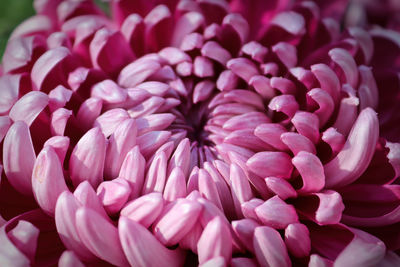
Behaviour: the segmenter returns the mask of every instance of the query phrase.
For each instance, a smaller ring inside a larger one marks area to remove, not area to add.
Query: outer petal
[[[90,130],[80,139],[72,152],[69,164],[69,168],[72,182],[76,186],[83,181],[88,180],[95,189],[103,179],[103,174],[104,162],[106,151],[106,140],[99,127],[95,127]]]
[[[3,163],[4,171],[9,181],[14,188],[25,195],[32,195],[32,171],[36,157],[28,127],[26,123],[22,121],[17,121],[9,129],[5,138],[3,146]]]
[[[98,257],[117,266],[129,266],[121,246],[117,228],[97,213],[89,208],[81,207],[76,213],[76,224],[77,230],[82,241],[89,249],[93,253]]]
[[[52,147],[46,145],[39,154],[37,158],[33,169],[32,180],[32,186],[34,195],[41,208],[50,215],[54,215],[55,212],[56,202],[59,196],[63,191],[68,190],[68,188],[65,182],[63,172],[62,166],[60,160],[58,156]]]
[[[133,266],[147,266],[151,267],[166,266],[166,267],[181,266],[183,263],[184,258],[179,250],[169,250],[164,246],[143,226],[125,217],[121,216],[119,222],[118,230],[123,250],[129,262]]]

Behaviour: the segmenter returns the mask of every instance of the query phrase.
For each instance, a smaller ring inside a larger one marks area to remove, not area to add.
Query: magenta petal
[[[290,253],[296,257],[300,258],[305,257],[309,255],[311,250],[311,242],[308,229],[304,224],[298,223],[294,223],[287,226],[285,230],[285,243]]]
[[[281,199],[277,195],[265,201],[262,205],[255,207],[255,212],[257,216],[265,225],[278,229],[282,229],[286,228],[289,224],[294,223],[298,221],[298,217],[295,208],[291,205],[287,204]]]
[[[370,108],[366,108],[359,115],[353,127],[343,148],[336,157],[324,166],[326,178],[326,187],[329,188],[343,186],[353,182],[358,179],[368,166],[372,158],[378,138],[379,132],[378,125],[379,123],[375,111]]]
[[[85,266],[79,259],[75,254],[73,251],[69,251],[67,250],[63,252],[63,253],[60,257],[58,262],[58,266],[61,267],[83,267]]]
[[[103,179],[103,174],[104,162],[106,151],[106,140],[99,127],[95,127],[88,131],[78,142],[74,148],[72,152],[69,167],[72,183],[76,186],[83,181],[88,180],[92,186],[96,188]]]
[[[35,198],[39,205],[45,212],[49,214],[54,215],[55,210],[56,202],[59,196],[63,191],[68,190],[68,188],[65,182],[63,172],[62,165],[60,161],[58,156],[52,147],[46,145],[39,154],[37,158],[33,169],[32,180],[32,187]]]
[[[147,229],[156,219],[161,213],[163,209],[164,205],[164,201],[161,193],[157,192],[153,192],[142,196],[128,203],[121,211],[121,215],[141,224]]]
[[[113,178],[117,177],[120,170],[123,162],[128,152],[135,146],[136,142],[136,138],[137,128],[135,120],[131,119],[127,119],[119,124],[115,131],[111,136],[108,144],[107,149],[104,166],[104,172],[106,177]]]
[[[117,228],[96,212],[88,208],[82,207],[77,210],[76,215],[76,228],[82,241],[88,248],[88,249],[98,257],[117,266],[127,266],[129,265],[125,257],[120,241]]]
[[[143,226],[125,217],[121,216],[119,222],[118,230],[123,250],[129,262],[132,266],[147,266],[151,267],[166,266],[180,266],[183,264],[184,258],[180,250],[169,250],[164,246]]]
[[[8,180],[17,191],[26,195],[32,195],[32,171],[36,157],[28,127],[26,123],[22,121],[17,121],[10,127],[4,140],[3,149],[3,167]]]
[[[222,256],[228,262],[230,261],[232,252],[232,245],[231,247],[232,240],[230,230],[220,217],[214,217],[205,227],[199,241],[197,245],[199,261],[200,264],[204,263],[209,260],[215,257]]]
[[[195,225],[202,210],[202,206],[198,203],[193,201],[178,199],[174,203],[171,209],[164,214],[162,216],[154,226],[154,234],[157,239],[164,245],[169,246],[177,244],[184,236],[190,232],[192,227]]]
[[[253,247],[254,245],[255,254],[260,265],[261,266],[287,266],[287,267],[291,266],[291,262],[286,248],[284,243],[279,233],[275,230],[267,226],[263,226],[261,227],[257,227],[254,232]]]

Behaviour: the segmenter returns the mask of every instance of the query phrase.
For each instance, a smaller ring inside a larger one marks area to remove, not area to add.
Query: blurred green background
[[[33,8],[33,0],[0,0],[0,61],[2,57],[7,43],[7,41],[9,36],[12,32],[15,27],[28,17],[32,16],[35,12]],[[102,0],[95,0],[98,6],[99,6],[109,15],[108,5]]]
[[[2,58],[2,56],[9,36],[15,27],[24,20],[34,14],[33,3],[32,5],[33,0],[0,0],[0,54]]]

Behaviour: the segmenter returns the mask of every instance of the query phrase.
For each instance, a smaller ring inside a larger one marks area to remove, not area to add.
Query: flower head
[[[110,1],[111,17],[106,16],[91,0],[37,1],[33,3],[38,14],[19,25],[11,35],[2,62],[0,110],[0,140],[3,150],[1,155],[0,220],[0,262],[15,265],[58,264],[62,266],[109,264],[120,266],[174,266],[191,265],[214,266],[264,266],[319,265],[355,266],[398,265],[400,210],[400,153],[398,117],[400,33],[377,27],[339,29],[346,5],[342,2],[213,0],[159,1]],[[393,48],[391,57],[384,48],[389,45]]]

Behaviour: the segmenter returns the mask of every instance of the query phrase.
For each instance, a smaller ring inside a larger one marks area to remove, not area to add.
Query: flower
[[[0,197],[0,263],[13,266],[44,265],[76,266],[110,264],[118,266],[292,266],[394,266],[399,265],[400,215],[400,150],[398,121],[400,33],[380,27],[339,29],[346,5],[342,2],[213,0],[151,1],[111,0],[111,19],[90,0],[37,1],[33,3],[38,14],[19,25],[12,34],[3,57],[0,106],[1,178]]]

